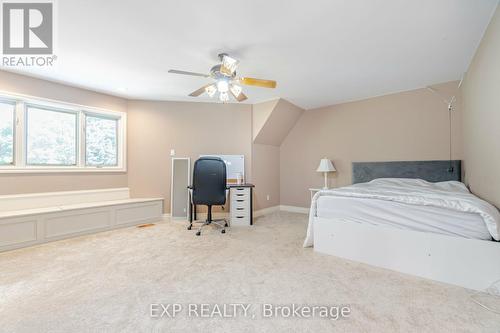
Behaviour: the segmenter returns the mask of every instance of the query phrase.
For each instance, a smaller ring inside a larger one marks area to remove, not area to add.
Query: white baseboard
[[[163,221],[172,222],[179,222],[177,221],[183,222],[188,221],[188,217],[173,217],[172,219],[171,214],[166,213],[162,217]],[[223,212],[213,212],[212,215],[213,219],[229,218],[229,213]],[[205,220],[207,216],[207,212],[198,212],[197,215],[197,221],[201,220]]]
[[[258,217],[264,215],[279,211],[280,210],[280,206],[271,206],[273,207],[269,207],[255,211],[254,212],[254,217]]]
[[[310,209],[307,207],[290,206],[286,205],[280,205],[279,208],[280,211],[284,211],[296,213],[308,214]]]
[[[213,212],[212,214],[212,218],[216,219],[229,218],[229,213],[227,212]],[[203,220],[207,218],[207,213],[205,212],[198,212],[197,215],[197,220]]]
[[[305,207],[282,205],[276,206],[269,207],[255,211],[254,212],[254,218],[269,214],[280,211],[284,211],[296,213],[307,214],[309,213],[309,208]],[[229,218],[229,212],[213,212],[212,216],[217,219],[224,218]],[[175,218],[171,218],[171,214],[163,214],[163,221],[172,221],[177,219]],[[205,219],[207,214],[205,213],[197,213],[197,219],[200,220]],[[182,218],[177,220],[183,220]]]
[[[309,208],[304,207],[290,206],[281,205],[269,207],[255,211],[254,210],[253,216],[256,217],[262,216],[268,214],[275,212],[282,211],[286,211],[290,212],[308,214],[309,212]],[[230,213],[223,212],[215,212],[212,214],[214,218],[228,218]],[[198,219],[202,219],[206,218],[206,213],[198,213],[197,215]]]

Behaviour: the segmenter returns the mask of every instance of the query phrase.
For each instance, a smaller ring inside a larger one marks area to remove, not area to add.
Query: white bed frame
[[[500,279],[500,242],[469,239],[422,232],[385,227],[368,225],[317,217],[314,220],[314,247],[315,251],[396,271],[476,290],[485,290],[495,281]]]

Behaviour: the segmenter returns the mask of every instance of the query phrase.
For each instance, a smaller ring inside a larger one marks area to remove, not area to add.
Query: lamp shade
[[[336,171],[336,170],[333,164],[329,159],[325,158],[324,158],[322,159],[321,159],[320,163],[316,171],[319,172],[331,172]]]

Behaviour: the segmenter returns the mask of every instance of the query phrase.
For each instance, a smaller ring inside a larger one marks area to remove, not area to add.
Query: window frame
[[[13,145],[12,158],[12,162],[8,164],[0,164],[0,168],[6,167],[7,168],[11,167],[15,165],[16,157],[16,111],[17,107],[16,102],[15,100],[6,98],[0,96],[0,103],[5,104],[9,104],[13,106],[13,119],[12,117],[13,131],[12,143]]]
[[[23,95],[4,93],[0,93],[0,101],[11,103],[15,104],[14,127],[14,137],[13,164],[7,165],[0,165],[0,173],[55,173],[76,172],[78,173],[127,172],[126,160],[127,142],[126,143],[127,116],[125,112],[115,111],[75,104],[40,98]],[[76,165],[67,166],[61,165],[27,165],[27,121],[28,107],[32,107],[53,111],[72,113],[76,114]],[[103,165],[95,166],[86,165],[86,149],[85,145],[86,135],[85,129],[86,121],[86,115],[117,120],[117,149],[118,153],[116,166],[107,166]]]
[[[83,144],[82,155],[84,165],[87,167],[103,168],[110,167],[117,167],[120,163],[120,155],[121,157],[119,140],[120,136],[120,118],[115,116],[109,115],[98,114],[94,112],[84,112],[82,120],[83,122],[84,131],[83,133],[85,136],[83,140]],[[116,137],[117,141],[116,148],[116,165],[106,166],[108,165],[91,165],[87,164],[87,148],[86,144],[87,138],[87,117],[91,117],[96,118],[116,121]]]
[[[79,141],[81,140],[79,130],[80,125],[79,123],[80,119],[79,115],[77,111],[51,107],[41,106],[37,104],[25,103],[25,112],[24,133],[25,143],[24,156],[26,167],[30,168],[33,167],[75,167],[79,165],[79,155],[78,151]],[[28,140],[29,112],[29,108],[31,108],[45,111],[70,114],[75,116],[75,164],[68,165],[60,164],[32,164],[28,163]]]

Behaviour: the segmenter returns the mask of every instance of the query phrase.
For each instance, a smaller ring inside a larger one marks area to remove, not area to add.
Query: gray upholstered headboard
[[[367,182],[377,178],[417,178],[432,182],[451,181],[449,180],[461,181],[461,160],[455,160],[451,161],[445,160],[437,161],[406,161],[384,162],[352,162],[352,184]],[[453,169],[451,172],[450,165]]]

